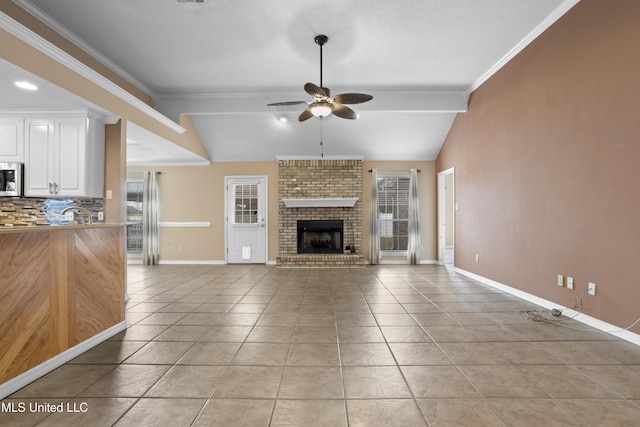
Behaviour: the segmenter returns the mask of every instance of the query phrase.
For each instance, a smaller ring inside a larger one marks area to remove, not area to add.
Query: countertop
[[[99,228],[122,227],[126,225],[122,223],[96,223],[92,224],[55,225],[24,226],[0,226],[0,234],[31,232],[52,231]]]

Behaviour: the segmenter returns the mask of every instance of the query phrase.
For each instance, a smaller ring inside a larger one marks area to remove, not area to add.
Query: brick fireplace
[[[364,265],[362,254],[362,160],[279,160],[279,249],[278,264],[284,266],[314,267],[357,266]],[[313,228],[323,222],[336,228],[341,223],[341,239],[336,247],[335,232],[323,232],[307,239],[316,241],[316,246],[333,246],[332,251],[314,250],[299,251],[299,225],[305,223]]]

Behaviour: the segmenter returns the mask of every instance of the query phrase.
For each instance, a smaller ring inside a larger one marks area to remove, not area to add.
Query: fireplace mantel
[[[282,200],[287,208],[314,207],[354,207],[356,203],[359,199],[357,198],[298,198],[296,199],[282,199]]]

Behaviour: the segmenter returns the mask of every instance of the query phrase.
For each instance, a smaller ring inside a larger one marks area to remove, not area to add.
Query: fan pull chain
[[[321,134],[320,139],[321,154],[321,158],[324,158],[323,138],[323,117],[320,117]]]

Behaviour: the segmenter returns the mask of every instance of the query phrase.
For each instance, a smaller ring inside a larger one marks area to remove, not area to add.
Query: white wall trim
[[[196,166],[198,167],[209,166],[212,162],[205,160],[202,161],[198,160],[193,161],[189,160],[183,161],[146,161],[128,161],[126,166],[157,166],[161,167],[166,166],[166,167],[173,166]]]
[[[550,310],[554,308],[561,309],[569,316],[582,323],[640,346],[640,335],[623,329],[617,326],[608,323],[566,307],[551,301],[538,297],[534,295],[470,272],[457,267],[454,268],[456,272],[500,290]]]
[[[275,260],[267,260],[266,264],[269,265],[277,265],[277,261]]]
[[[177,265],[226,265],[226,261],[222,260],[160,260],[158,264]]]
[[[423,265],[436,265],[438,264],[438,260],[420,260],[420,264]]]
[[[109,338],[126,329],[127,325],[126,320],[115,325],[78,344],[8,381],[0,385],[0,400],[34,381],[99,344],[105,341]]]
[[[486,81],[490,78],[512,59],[552,25],[581,0],[563,0],[552,13],[528,34],[502,58],[488,70],[466,90],[467,96],[480,87]]]
[[[211,222],[160,222],[159,225],[160,227],[171,228],[204,228],[211,227]]]
[[[294,155],[290,156],[276,155],[276,161],[284,160],[282,161],[293,160],[364,160],[365,155],[328,155],[324,156],[316,155]]]
[[[163,125],[180,134],[184,133],[186,129],[171,120],[144,102],[102,75],[86,65],[45,39],[2,12],[0,12],[0,28],[6,31],[32,47],[115,96]]]
[[[437,173],[437,238],[438,255],[437,265],[445,265],[445,248],[446,226],[446,176],[453,173],[453,192],[454,204],[456,195],[455,186],[455,167],[451,167]],[[454,225],[454,244],[455,242],[455,211],[454,214]]]

